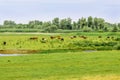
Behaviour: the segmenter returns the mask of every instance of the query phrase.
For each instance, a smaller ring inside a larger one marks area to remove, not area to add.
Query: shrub
[[[114,40],[119,41],[120,41],[120,38],[117,38]]]
[[[105,45],[109,46],[113,46],[117,44],[117,42],[109,42]]]
[[[83,28],[83,32],[91,32],[92,30],[92,29],[86,26]]]
[[[115,48],[113,49],[120,50],[120,44],[118,44],[113,47]]]
[[[100,46],[96,48],[98,49],[96,50],[112,50],[114,48],[111,46]]]
[[[118,30],[119,29],[115,26],[112,31],[113,32],[117,32]]]

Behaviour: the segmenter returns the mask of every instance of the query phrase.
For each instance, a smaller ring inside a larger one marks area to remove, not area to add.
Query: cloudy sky
[[[26,23],[30,20],[40,20],[45,21],[50,20],[56,17],[63,18],[71,17],[73,20],[77,20],[78,18],[91,16],[96,17],[100,17],[105,19],[106,21],[116,23],[116,22],[120,22],[120,0],[0,0],[0,23],[1,23],[5,20],[12,20],[17,22],[18,23]]]

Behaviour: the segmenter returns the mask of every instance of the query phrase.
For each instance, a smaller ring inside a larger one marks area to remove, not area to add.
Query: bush
[[[119,41],[120,41],[120,38],[117,38],[114,40]]]
[[[116,50],[120,50],[120,44],[118,44],[114,46],[115,51]]]
[[[114,46],[118,43],[116,42],[109,42],[105,44],[108,46]]]
[[[119,29],[115,26],[112,31],[113,32],[117,32],[118,30]]]
[[[89,49],[94,50],[92,49],[97,50],[112,50],[113,48],[113,46],[117,45],[117,43],[117,42],[110,41],[108,42],[97,42],[87,41],[83,41],[81,42],[75,42],[68,44],[68,47],[74,49],[72,48],[76,49],[77,47],[77,49],[86,50],[91,50]],[[120,47],[118,46],[117,46],[117,50],[120,49]]]
[[[92,30],[92,29],[86,26],[83,28],[83,32],[91,32]]]
[[[98,49],[96,50],[112,50],[114,48],[111,46],[100,46],[96,48]]]
[[[52,25],[44,29],[45,32],[55,32],[57,30],[57,26],[56,25]]]

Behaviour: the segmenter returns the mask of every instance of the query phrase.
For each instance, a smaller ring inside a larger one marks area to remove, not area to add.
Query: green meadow
[[[80,32],[78,33],[35,33],[37,34],[31,33],[0,33],[0,79],[3,80],[120,80],[120,32],[103,32],[105,33],[99,32],[90,32],[88,33],[84,32]],[[17,56],[11,55],[15,53],[16,54],[21,54]],[[4,56],[8,54],[12,56]],[[52,40],[51,37],[55,37]]]
[[[0,79],[3,80],[120,80],[120,51],[104,51],[86,52],[83,51],[77,52],[68,51],[66,52],[58,53],[60,52],[46,54],[46,53],[33,54],[29,54],[25,55],[17,56],[0,57]]]
[[[73,51],[73,49],[82,50],[120,50],[120,32],[103,32],[105,33],[99,32],[100,33],[96,32],[91,33],[93,32],[84,33],[86,32],[81,32],[79,33],[49,33],[33,34],[24,34],[26,33],[21,34],[17,34],[13,33],[13,34],[6,33],[2,34],[1,32],[0,37],[0,50],[36,50],[40,51],[49,50],[62,50],[66,49],[68,50],[72,49]],[[53,39],[49,38],[51,37],[56,37]],[[38,38],[36,39],[29,39],[31,38]],[[4,43],[5,41],[5,45]],[[64,40],[61,40],[62,39]]]

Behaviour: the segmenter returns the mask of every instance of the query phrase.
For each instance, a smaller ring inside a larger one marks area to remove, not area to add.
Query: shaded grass
[[[70,80],[74,80],[74,77],[81,78],[85,76],[85,75],[92,76],[103,75],[112,75],[110,74],[120,75],[120,51],[105,51],[87,52],[81,52],[83,51],[77,52],[70,52],[72,51],[64,53],[62,52],[57,52],[54,54],[44,54],[38,53],[40,54],[34,54],[23,56],[4,57],[0,57],[0,76],[1,80],[43,80],[65,80],[71,78],[71,75],[73,79]],[[88,80],[90,80],[89,78]],[[95,80],[94,78],[93,80]],[[51,78],[52,77],[54,78]]]

